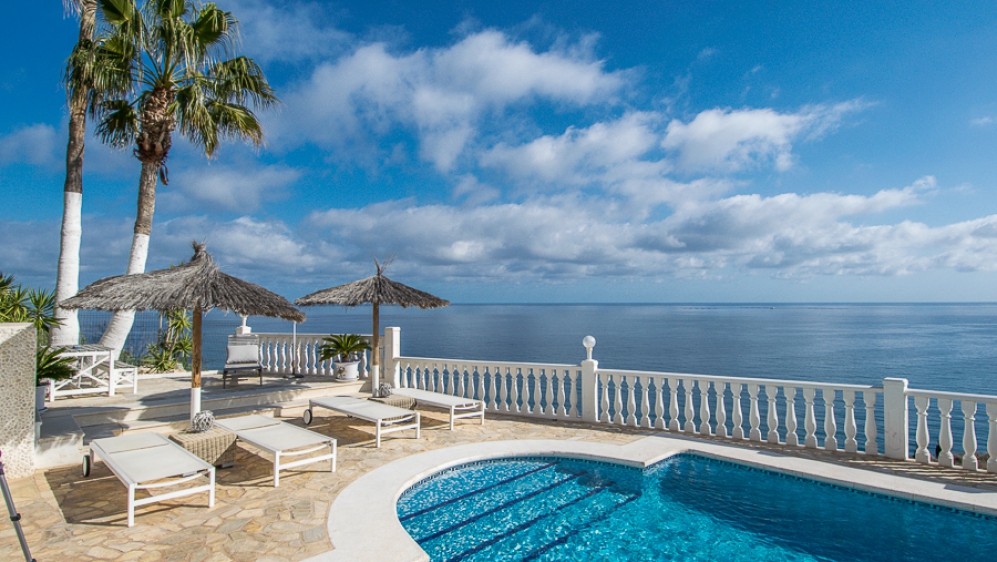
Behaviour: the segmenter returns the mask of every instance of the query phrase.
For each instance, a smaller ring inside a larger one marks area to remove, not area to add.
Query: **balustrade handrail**
[[[643,376],[669,378],[676,378],[714,382],[720,381],[729,382],[736,382],[746,384],[757,384],[771,386],[786,386],[798,388],[809,388],[816,389],[833,388],[837,390],[875,391],[882,392],[884,387],[872,385],[862,385],[839,383],[803,381],[779,379],[740,377],[734,377],[718,375],[708,375],[666,372],[598,368],[598,373],[603,374],[618,374],[628,376]]]
[[[523,366],[536,367],[546,367],[564,369],[577,369],[580,367],[576,364],[566,364],[527,362],[498,361],[480,360],[458,359],[431,358],[421,357],[399,356],[395,361],[416,362],[427,362],[444,363],[464,365],[468,364],[481,365],[510,366],[525,367]]]
[[[254,335],[262,337],[286,337],[290,339],[294,337],[301,338],[323,338],[331,336],[327,333],[302,333],[300,332],[296,334],[280,332],[253,332],[249,335]],[[369,334],[356,334],[364,338],[370,339],[373,336]]]
[[[929,390],[921,389],[914,389],[908,388],[906,392],[907,396],[915,397],[934,398],[939,398],[955,400],[961,400],[994,404],[997,404],[997,396],[993,395],[988,395],[954,392]]]

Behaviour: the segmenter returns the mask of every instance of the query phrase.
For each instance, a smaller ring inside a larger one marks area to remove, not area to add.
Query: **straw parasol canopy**
[[[201,321],[203,313],[214,308],[232,311],[242,315],[277,317],[297,322],[305,321],[305,315],[284,298],[264,288],[221,272],[205,249],[205,244],[194,241],[194,254],[190,261],[178,266],[146,273],[111,277],[97,281],[83,289],[75,296],[60,302],[59,306],[66,309],[135,310],[150,310],[167,311],[184,309],[193,311],[192,388],[191,416],[200,410],[201,362]]]
[[[404,308],[413,307],[424,309],[438,308],[448,306],[449,301],[391,280],[383,275],[384,270],[389,266],[393,258],[389,258],[383,263],[378,263],[375,257],[376,275],[360,280],[315,292],[295,300],[297,306],[336,305],[352,307],[364,304],[372,304],[372,324],[373,348],[371,365],[372,379],[372,390],[376,394],[379,381],[379,305],[397,305]]]

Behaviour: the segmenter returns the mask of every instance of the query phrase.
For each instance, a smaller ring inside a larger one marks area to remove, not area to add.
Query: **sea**
[[[592,356],[605,368],[878,385],[887,377],[904,377],[914,388],[997,395],[997,303],[945,304],[458,304],[431,310],[381,306],[380,326],[400,326],[402,355],[454,359],[577,364],[586,357],[582,339],[590,334],[597,340]],[[307,321],[296,326],[298,334],[371,333],[371,308],[306,307]],[[226,337],[242,323],[240,315],[214,310],[204,317],[204,368],[215,369],[224,365]],[[140,313],[126,349],[139,353],[157,337],[158,314]],[[97,342],[109,317],[108,313],[81,311],[81,329],[87,341]],[[252,316],[247,320],[254,332],[292,333],[292,322]]]

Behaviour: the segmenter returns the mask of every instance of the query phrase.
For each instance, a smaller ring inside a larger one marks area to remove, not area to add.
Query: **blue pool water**
[[[997,547],[997,519],[838,487],[692,455],[679,455],[642,470],[602,462],[548,458],[511,459],[473,463],[447,470],[408,489],[398,501],[398,515],[404,527],[434,561],[667,561],[848,561],[888,562],[931,559],[991,560]]]

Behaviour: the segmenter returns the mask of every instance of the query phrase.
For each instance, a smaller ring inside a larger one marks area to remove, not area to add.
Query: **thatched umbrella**
[[[373,345],[371,367],[372,392],[376,395],[379,383],[379,305],[398,305],[404,308],[414,306],[423,309],[439,308],[450,305],[449,301],[391,280],[384,276],[383,272],[391,262],[390,258],[382,264],[375,259],[376,275],[346,284],[318,291],[295,300],[297,306],[338,305],[352,307],[364,304],[372,304],[372,325]]]
[[[228,275],[219,270],[205,249],[205,244],[193,242],[194,255],[189,262],[178,266],[146,273],[111,277],[97,281],[83,289],[75,296],[60,302],[59,306],[66,309],[137,310],[155,310],[162,311],[193,310],[193,322],[191,416],[200,411],[201,371],[201,322],[203,313],[214,308],[232,311],[245,316],[251,315],[276,317],[299,322],[305,321],[305,315],[284,298],[264,288]]]

